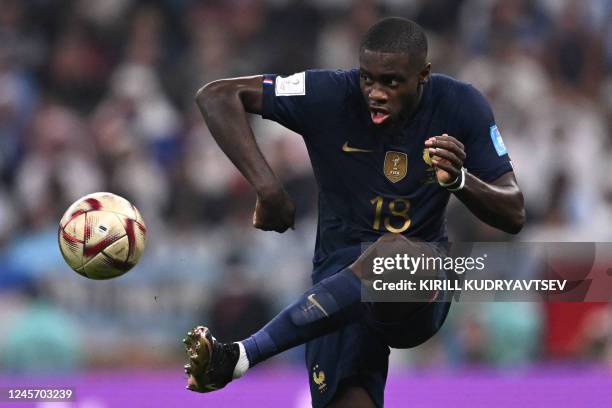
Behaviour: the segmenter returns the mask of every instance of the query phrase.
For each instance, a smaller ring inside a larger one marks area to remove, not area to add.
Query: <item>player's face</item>
[[[408,54],[402,53],[389,53],[366,50],[360,52],[360,87],[369,110],[372,122],[377,126],[386,127],[402,123],[412,115],[420,100],[422,85],[428,79],[430,71],[430,64],[415,68],[415,64]]]

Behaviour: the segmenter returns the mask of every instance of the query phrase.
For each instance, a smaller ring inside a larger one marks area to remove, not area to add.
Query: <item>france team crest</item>
[[[507,154],[507,150],[500,133],[496,125],[494,125],[490,127],[490,135],[498,156],[501,156]]]

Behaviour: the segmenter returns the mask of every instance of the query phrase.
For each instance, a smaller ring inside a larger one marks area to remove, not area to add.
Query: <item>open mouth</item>
[[[386,110],[381,108],[369,106],[370,113],[373,123],[378,125],[383,123],[384,122],[390,117],[390,113]]]

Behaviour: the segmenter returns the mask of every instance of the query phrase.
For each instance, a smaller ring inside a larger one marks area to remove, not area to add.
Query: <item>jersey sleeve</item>
[[[471,85],[466,85],[460,94],[459,121],[461,132],[461,141],[465,144],[466,158],[464,162],[464,167],[478,178],[486,182],[492,181],[504,174],[513,170],[509,155],[502,139],[501,134],[495,122],[494,115],[490,106],[482,94]]]
[[[344,71],[316,70],[308,70],[285,77],[267,74],[263,76],[263,118],[272,120],[306,137],[317,129],[327,125],[334,119],[343,108],[343,104],[349,92],[349,82],[348,73]]]

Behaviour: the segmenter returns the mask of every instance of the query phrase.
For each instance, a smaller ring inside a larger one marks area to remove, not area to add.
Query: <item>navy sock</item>
[[[256,364],[270,357],[288,349],[334,331],[361,318],[362,312],[360,280],[347,268],[340,272],[319,282],[303,294],[300,299],[283,310],[258,332],[242,341],[251,367]]]

